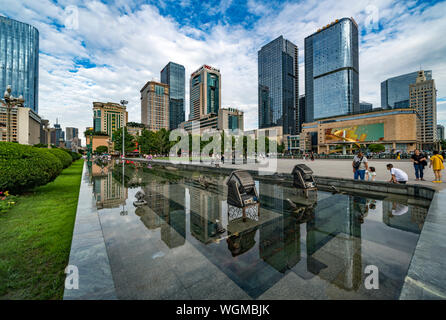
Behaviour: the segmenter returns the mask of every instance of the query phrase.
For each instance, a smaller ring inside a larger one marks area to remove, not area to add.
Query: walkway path
[[[322,176],[332,177],[353,178],[353,173],[351,164],[352,160],[322,159],[317,159],[313,161],[308,161],[300,159],[279,159],[276,172],[285,172],[290,173],[296,164],[304,163],[312,169],[315,175]],[[414,184],[420,184],[432,187],[438,190],[446,189],[446,173],[445,171],[442,184],[433,183],[434,177],[433,171],[427,167],[424,172],[426,181],[416,181],[412,162],[405,160],[372,160],[369,161],[369,166],[375,167],[377,173],[376,180],[381,181],[387,181],[391,178],[386,168],[386,163],[392,163],[397,168],[401,169],[407,173],[409,177],[409,183]],[[248,164],[240,165],[224,164],[223,167],[229,167],[250,169],[252,170],[258,168],[261,164]]]

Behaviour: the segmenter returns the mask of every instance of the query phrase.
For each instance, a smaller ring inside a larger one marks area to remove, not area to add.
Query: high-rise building
[[[148,81],[140,91],[141,95],[141,122],[150,130],[158,131],[163,128],[169,131],[169,85],[154,81]]]
[[[65,142],[65,133],[62,129],[59,123],[57,123],[57,118],[56,120],[56,124],[54,125],[55,131],[55,133],[51,142],[53,144],[57,146],[59,146],[60,142]]]
[[[42,121],[38,114],[29,108],[15,106],[10,109],[11,140],[13,142],[17,142],[21,144],[25,144],[32,145],[40,143],[41,131],[41,123]],[[7,121],[7,108],[0,104],[0,141],[7,141],[6,123]]]
[[[423,70],[419,71],[415,83],[409,85],[410,108],[415,109],[418,115],[417,122],[417,138],[420,148],[432,150],[434,148],[437,141],[437,112],[436,91],[435,82],[433,79],[427,80],[425,73]]]
[[[444,140],[445,138],[445,129],[443,125],[437,124],[437,137],[439,141]]]
[[[128,120],[128,113],[125,106],[117,103],[107,102],[108,103],[97,102],[93,102],[93,112],[94,116],[93,121],[93,132],[102,132],[108,134],[112,138],[114,132],[127,124]]]
[[[70,127],[66,127],[66,145],[68,149],[71,149],[71,147],[73,140],[75,140],[77,145],[78,145],[76,138],[78,138],[78,128]]]
[[[28,24],[0,16],[0,92],[3,94],[9,84],[12,90],[11,94],[16,97],[22,95],[24,99],[24,106],[29,108],[38,114],[38,91],[39,51],[39,33],[36,28]]]
[[[185,70],[184,66],[173,62],[169,62],[162,70],[160,73],[161,83],[169,85],[169,127],[171,131],[178,128],[180,123],[185,121]]]
[[[306,122],[311,122],[316,119],[318,119],[355,113],[359,111],[359,68],[358,45],[358,27],[353,18],[342,18],[331,23],[320,29],[315,33],[305,38],[305,84],[306,106]]]
[[[371,112],[373,109],[373,105],[374,104],[370,103],[364,101],[362,101],[360,102],[359,113],[364,113]]]
[[[218,129],[221,130],[229,130],[233,131],[235,130],[239,130],[243,132],[244,128],[244,112],[234,108],[222,108],[219,110],[218,119]]]
[[[221,107],[221,75],[219,70],[208,65],[204,65],[190,75],[190,120],[197,120],[207,115],[212,114],[218,115],[218,112]]]
[[[262,47],[258,52],[258,114],[259,128],[265,128],[278,126],[282,126],[285,134],[295,134],[298,129],[299,118],[298,107],[299,88],[298,87],[298,49],[296,45],[281,36]]]
[[[299,96],[298,111],[297,133],[300,133],[302,130],[302,124],[305,122],[306,116],[305,117],[306,105],[305,94],[303,94]]]
[[[392,109],[396,108],[400,109],[409,107],[409,85],[415,83],[418,76],[418,71],[409,73],[393,77],[381,82],[381,107],[384,109]],[[432,79],[432,70],[423,70],[427,81]]]
[[[66,127],[66,139],[67,141],[71,141],[74,138],[78,137],[78,128],[70,127]]]

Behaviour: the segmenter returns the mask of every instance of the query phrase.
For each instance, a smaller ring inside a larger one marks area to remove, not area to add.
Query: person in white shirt
[[[366,180],[371,181],[375,181],[376,177],[377,173],[376,175],[375,167],[369,167],[369,170],[366,170]]]
[[[387,164],[387,170],[389,170],[391,175],[391,180],[390,178],[389,182],[402,184],[406,184],[408,180],[408,175],[403,170],[396,168],[394,168],[392,164]]]

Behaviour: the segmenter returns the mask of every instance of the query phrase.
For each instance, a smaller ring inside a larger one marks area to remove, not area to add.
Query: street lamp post
[[[11,125],[11,108],[14,106],[23,106],[24,100],[22,95],[21,95],[17,98],[12,95],[11,92],[12,90],[10,85],[8,85],[4,93],[4,100],[0,99],[1,102],[5,104],[6,108],[7,119],[6,124],[6,141],[8,142],[12,142]]]

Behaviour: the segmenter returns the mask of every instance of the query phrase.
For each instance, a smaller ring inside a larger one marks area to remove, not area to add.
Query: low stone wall
[[[333,186],[339,191],[343,191],[384,193],[410,197],[420,198],[428,200],[432,200],[436,190],[423,185],[411,184],[396,184],[380,181],[365,181],[342,178],[315,176],[314,177],[318,188],[322,188],[327,189]],[[170,167],[185,170],[191,170],[195,171],[224,174],[229,175],[235,168],[214,167],[196,164],[192,164],[172,163],[168,161],[158,160],[152,160],[153,165],[160,165],[166,168]],[[256,170],[247,170],[256,180],[269,181],[286,186],[292,186],[293,176],[289,173],[278,173],[270,174]]]

